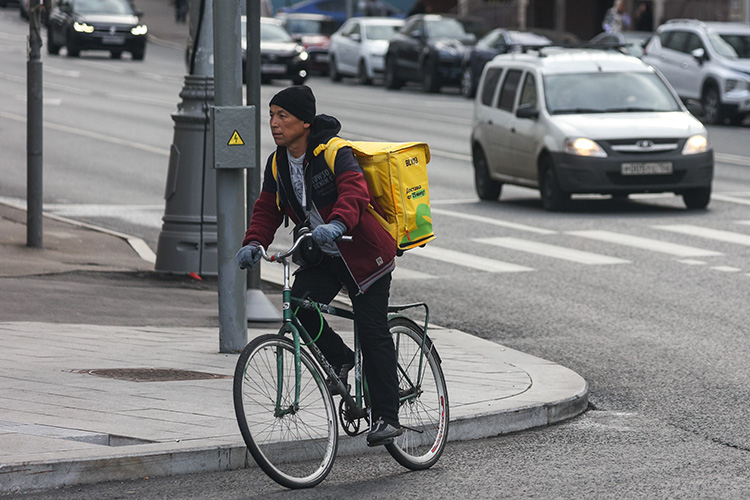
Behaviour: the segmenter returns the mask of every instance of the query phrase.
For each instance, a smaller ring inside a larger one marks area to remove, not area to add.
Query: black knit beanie
[[[304,84],[299,86],[291,86],[277,93],[271,100],[269,105],[276,105],[284,109],[306,123],[311,123],[315,117],[316,113],[316,105],[315,98],[311,89]]]

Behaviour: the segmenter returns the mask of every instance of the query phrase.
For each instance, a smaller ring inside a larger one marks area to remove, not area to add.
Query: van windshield
[[[634,112],[661,112],[680,111],[681,107],[664,82],[655,73],[599,72],[597,73],[586,73],[547,75],[544,79],[546,106],[549,114],[572,114]]]

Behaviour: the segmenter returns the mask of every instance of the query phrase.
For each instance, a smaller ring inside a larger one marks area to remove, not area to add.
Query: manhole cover
[[[153,368],[118,368],[114,369],[99,369],[75,370],[74,373],[88,374],[93,375],[121,380],[140,382],[154,382],[177,381],[193,380],[216,379],[221,379],[228,378],[228,376],[203,372],[175,369]]]

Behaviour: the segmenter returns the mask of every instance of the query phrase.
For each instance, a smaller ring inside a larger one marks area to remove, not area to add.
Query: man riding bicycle
[[[398,420],[398,386],[396,353],[387,322],[387,312],[392,272],[395,266],[396,245],[392,237],[367,210],[369,204],[378,207],[368,189],[363,171],[349,147],[342,147],[337,153],[333,170],[327,165],[324,154],[314,155],[314,150],[338,134],[342,124],[335,118],[324,114],[316,115],[316,103],[312,90],[305,85],[289,87],[277,93],[270,101],[270,127],[277,150],[267,160],[261,193],[254,206],[251,222],[236,258],[241,268],[251,268],[261,257],[260,246],[268,248],[285,217],[291,218],[297,230],[307,228],[312,231],[312,238],[317,245],[301,253],[291,294],[296,297],[308,297],[316,302],[329,303],[345,286],[351,300],[362,349],[363,365],[371,396],[370,430],[367,436],[368,446],[386,445],[403,432]],[[354,353],[320,315],[313,311],[300,309],[297,316],[307,331],[318,331],[322,320],[322,331],[316,343],[346,386],[347,373],[354,366]],[[353,237],[348,243],[336,241],[345,234]]]

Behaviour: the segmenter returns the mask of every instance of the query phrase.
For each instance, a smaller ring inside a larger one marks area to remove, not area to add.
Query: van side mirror
[[[516,115],[518,118],[529,119],[537,119],[539,115],[539,111],[535,108],[537,107],[527,104],[518,107],[516,111]]]

